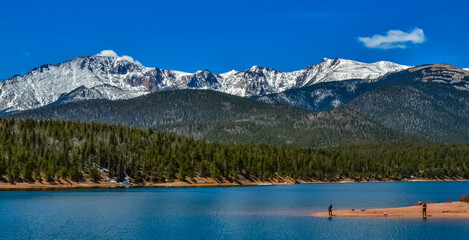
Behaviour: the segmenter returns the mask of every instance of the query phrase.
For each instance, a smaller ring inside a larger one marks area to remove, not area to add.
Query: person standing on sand
[[[427,214],[426,215],[427,211],[427,205],[425,202],[422,206],[422,210],[423,218],[426,218]]]
[[[332,209],[333,207],[331,203],[328,208],[329,216],[330,217],[332,217]]]

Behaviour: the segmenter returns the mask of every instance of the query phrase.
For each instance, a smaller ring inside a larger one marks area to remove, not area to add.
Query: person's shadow
[[[330,221],[334,220],[333,219],[332,216],[329,216],[328,219]]]

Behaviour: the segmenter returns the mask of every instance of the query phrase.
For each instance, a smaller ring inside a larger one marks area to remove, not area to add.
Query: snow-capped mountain
[[[368,64],[350,60],[336,58],[332,59],[323,58],[319,64],[315,65],[311,65],[304,69],[291,72],[281,72],[274,69],[257,66],[251,68],[240,72],[230,72],[225,74],[221,74],[226,93],[241,96],[254,96],[282,92],[289,89],[304,87],[323,82],[339,81],[353,79],[374,80],[387,73],[406,69],[411,67],[384,61]]]
[[[251,97],[258,101],[275,104],[282,104],[291,105],[317,112],[329,110],[346,104],[358,97],[360,95],[370,91],[388,86],[409,86],[417,90],[418,83],[431,84],[429,85],[438,84],[441,86],[449,86],[457,90],[469,92],[469,72],[457,67],[443,63],[429,65],[423,65],[396,72],[389,73],[381,77],[376,81],[371,81],[360,79],[343,81],[323,82],[314,84],[310,86],[284,91],[279,93],[255,96]],[[442,96],[438,96],[433,99],[438,99]],[[456,91],[460,94],[468,94],[460,92]],[[441,104],[446,101],[440,101]]]
[[[49,105],[89,99],[128,99],[152,92],[179,89],[209,89],[240,96],[255,96],[281,92],[285,90],[310,86],[317,83],[353,79],[373,80],[387,73],[410,68],[406,66],[384,61],[369,64],[343,59],[323,59],[318,65],[311,65],[304,69],[291,72],[282,72],[274,69],[258,66],[242,71],[232,71],[221,74],[215,74],[207,70],[188,73],[179,71],[145,67],[137,61],[128,56],[120,57],[111,50],[106,50],[94,56],[78,57],[72,60],[54,65],[47,64],[32,70],[23,76],[18,75],[0,82],[0,113],[7,113],[37,108]]]

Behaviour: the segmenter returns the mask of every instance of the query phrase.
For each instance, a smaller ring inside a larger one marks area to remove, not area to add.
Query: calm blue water
[[[358,183],[336,184],[313,184],[277,186],[207,188],[145,188],[123,189],[88,189],[61,191],[0,191],[0,239],[335,239],[469,239],[469,219],[429,219],[425,221],[420,219],[395,219],[321,218],[308,216],[314,211],[327,211],[328,203],[333,203],[336,209],[391,207],[407,206],[417,201],[442,202],[448,199],[456,200],[460,194],[469,192],[469,182],[408,182],[406,183]]]

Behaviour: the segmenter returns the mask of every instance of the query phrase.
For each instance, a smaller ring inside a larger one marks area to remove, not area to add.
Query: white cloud
[[[374,35],[371,37],[359,37],[358,40],[364,44],[367,48],[390,49],[398,48],[403,49],[407,48],[411,44],[419,44],[424,43],[426,39],[423,30],[419,28],[416,28],[409,32],[404,32],[400,30],[389,30],[384,36],[379,34]]]
[[[101,56],[114,57],[118,57],[118,55],[112,50],[103,50],[99,53],[95,55],[97,56]]]
[[[132,57],[125,55],[124,54],[121,58],[130,62],[134,62],[134,59]]]
[[[135,60],[131,57],[126,55],[121,56],[121,57],[116,54],[113,50],[103,50],[99,53],[95,55],[98,56],[112,57],[119,58],[116,60],[123,60],[135,63],[139,65],[143,65],[141,63]]]

